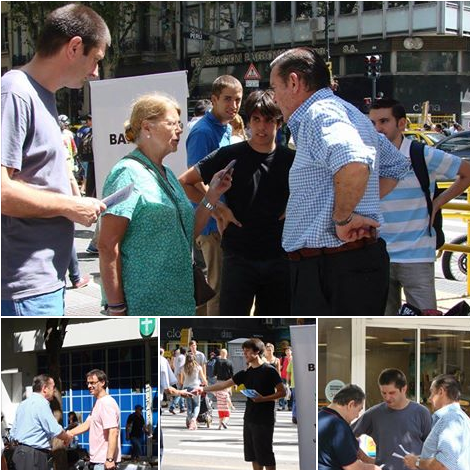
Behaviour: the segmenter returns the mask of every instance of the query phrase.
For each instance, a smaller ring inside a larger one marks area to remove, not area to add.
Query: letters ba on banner
[[[316,434],[317,410],[316,397],[316,354],[317,350],[316,333],[316,325],[302,325],[300,326],[290,326],[293,354],[293,362],[298,425],[300,470],[314,470],[316,467]]]
[[[178,176],[187,169],[185,141],[187,137],[187,100],[188,96],[187,75],[186,71],[175,72],[104,80],[90,82],[91,92],[91,103],[93,119],[93,147],[97,197],[101,198],[104,181],[112,168],[119,160],[135,148],[135,144],[127,143],[124,134],[124,124],[130,117],[132,104],[139,96],[150,93],[159,92],[169,95],[176,99],[181,109],[181,120],[185,127],[180,139],[177,152],[166,157],[164,163]]]

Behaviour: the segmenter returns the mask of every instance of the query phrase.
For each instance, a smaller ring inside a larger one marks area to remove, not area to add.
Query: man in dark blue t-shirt
[[[365,395],[361,388],[355,385],[350,384],[343,387],[335,396],[332,403],[328,406],[320,410],[318,418],[318,470],[380,470],[380,467],[373,464],[362,462],[358,457],[359,445],[350,427],[350,423],[358,417],[364,406]]]
[[[244,440],[244,453],[245,461],[252,462],[254,469],[276,470],[276,464],[273,449],[273,438],[275,419],[275,401],[285,396],[286,392],[280,376],[274,367],[264,362],[261,358],[264,352],[265,347],[263,342],[257,338],[253,338],[244,342],[242,347],[248,368],[238,372],[230,379],[213,385],[194,389],[193,392],[199,393],[223,390],[230,387],[243,384],[246,390],[255,390],[258,395],[254,398],[248,398],[245,409],[243,434]]]

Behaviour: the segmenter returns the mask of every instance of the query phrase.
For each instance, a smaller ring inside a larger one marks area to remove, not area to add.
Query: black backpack
[[[79,146],[77,153],[81,161],[86,162],[91,162],[94,160],[93,155],[93,148],[92,146],[93,142],[93,138],[92,129],[90,128],[89,132],[86,133],[81,140]]]
[[[421,188],[425,196],[429,215],[429,235],[432,236],[431,225],[431,218],[433,206],[432,203],[429,190],[430,182],[429,175],[424,155],[424,149],[425,145],[416,141],[412,141],[411,144],[410,151],[411,163],[416,176],[420,183]],[[433,224],[436,234],[436,249],[439,249],[445,242],[445,237],[442,226],[443,224],[442,213],[440,209],[436,214]],[[436,182],[434,192],[434,199],[444,190],[439,189]]]

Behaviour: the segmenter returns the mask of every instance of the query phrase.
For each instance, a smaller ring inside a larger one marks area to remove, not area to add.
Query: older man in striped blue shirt
[[[454,376],[442,374],[436,377],[431,384],[429,400],[436,411],[433,416],[433,427],[424,444],[420,456],[409,454],[404,457],[405,466],[414,470],[470,470],[470,419],[462,410],[459,403],[460,395],[460,384]]]
[[[275,94],[275,98],[293,135],[297,150],[289,176],[290,195],[286,210],[286,219],[283,235],[283,246],[291,261],[292,315],[383,315],[387,298],[389,275],[389,260],[384,241],[376,236],[376,231],[382,220],[379,202],[379,176],[396,182],[408,172],[409,166],[404,157],[382,136],[377,133],[368,119],[358,109],[333,94],[329,70],[321,57],[310,48],[296,48],[283,53],[272,62],[270,82]]]

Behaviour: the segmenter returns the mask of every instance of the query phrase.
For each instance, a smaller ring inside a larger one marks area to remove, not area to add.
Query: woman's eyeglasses
[[[180,121],[160,121],[163,122],[171,127],[175,129],[183,130],[183,123]]]

